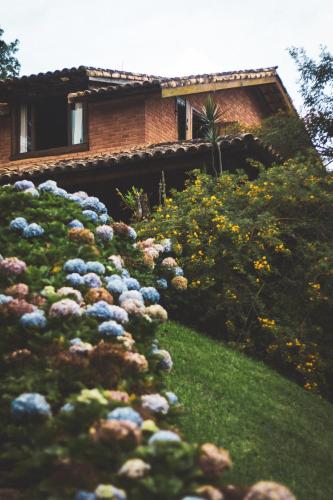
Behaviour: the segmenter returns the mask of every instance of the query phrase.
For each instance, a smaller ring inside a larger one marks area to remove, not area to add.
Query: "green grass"
[[[203,442],[214,442],[228,449],[234,461],[234,468],[226,477],[228,482],[250,484],[262,479],[282,482],[291,488],[299,500],[326,500],[333,497],[333,405],[317,396],[307,393],[300,387],[284,378],[260,362],[254,361],[197,332],[176,323],[168,322],[159,328],[159,336],[161,347],[169,350],[174,360],[174,368],[167,381],[169,388],[177,394],[184,409],[177,422],[183,433],[190,441]]]

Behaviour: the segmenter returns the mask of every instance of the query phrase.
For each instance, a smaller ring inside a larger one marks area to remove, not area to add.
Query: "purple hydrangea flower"
[[[140,290],[140,283],[134,278],[129,277],[125,277],[123,281],[129,291],[132,290]]]
[[[130,421],[134,423],[139,426],[141,426],[143,422],[143,420],[140,414],[136,411],[131,408],[132,407],[126,406],[128,407],[118,407],[113,410],[114,411],[109,412],[107,416],[107,420],[125,420]]]
[[[98,216],[96,212],[91,210],[83,210],[82,213],[85,217],[94,223],[96,223],[98,220]]]
[[[140,290],[145,302],[148,302],[153,304],[158,303],[160,299],[160,295],[158,291],[153,287],[142,287]]]
[[[38,237],[43,235],[45,231],[44,230],[39,224],[33,223],[25,227],[23,231],[23,236],[27,238],[31,238]]]
[[[105,266],[101,263],[97,261],[88,261],[87,263],[86,261],[87,271],[87,272],[94,273],[101,275],[105,273]]]
[[[137,290],[130,290],[122,293],[119,297],[119,302],[121,305],[124,301],[129,300],[136,300],[142,303],[143,305],[144,301],[142,294]]]
[[[37,310],[30,313],[26,313],[21,316],[20,320],[20,324],[24,327],[28,327],[38,329],[42,329],[46,327],[47,321],[44,314],[44,311],[40,310]]]
[[[17,217],[11,221],[10,224],[10,229],[19,231],[23,231],[28,225],[28,224],[27,220],[23,217]]]
[[[45,416],[51,416],[51,411],[50,406],[47,402],[44,396],[38,393],[24,393],[12,401],[11,406],[12,413],[15,417],[32,416],[40,415]]]
[[[168,288],[168,284],[166,279],[162,278],[161,278],[156,281],[156,285],[159,290],[166,290]]]
[[[84,228],[84,227],[83,223],[76,219],[73,220],[68,223],[68,227],[73,228]]]
[[[91,272],[92,273],[85,274],[83,277],[85,287],[86,286],[89,288],[98,288],[102,286],[102,282],[99,276],[95,273]]]
[[[147,394],[149,395],[144,395],[141,397],[142,403],[142,407],[154,413],[161,414],[167,414],[169,410],[169,404],[166,398],[162,396],[159,394]]]
[[[49,317],[62,317],[73,316],[77,317],[82,315],[82,310],[78,304],[74,301],[70,299],[63,299],[59,301],[54,303],[53,303],[49,311]]]
[[[31,188],[35,188],[35,186],[33,182],[26,180],[21,180],[23,181],[18,181],[14,183],[14,188],[21,191],[24,191]]]
[[[98,330],[100,334],[112,337],[116,337],[121,336],[124,332],[124,328],[120,324],[113,320],[112,320],[101,323],[100,326],[99,324]]]
[[[179,435],[174,432],[165,430],[161,430],[153,434],[150,438],[148,442],[149,446],[157,443],[176,442],[180,442],[181,440],[179,436]]]
[[[99,239],[105,242],[110,241],[112,240],[113,236],[113,228],[112,230],[111,226],[105,225],[101,225],[96,228],[96,234]]]
[[[84,285],[84,279],[80,274],[76,273],[71,273],[66,276],[66,280],[69,284],[73,286],[73,287],[82,286]]]
[[[82,259],[78,258],[74,258],[67,261],[65,263],[63,267],[64,272],[73,273],[85,274],[87,271],[87,267],[85,263]]]
[[[101,222],[103,224],[107,224],[108,221],[109,223],[110,218],[108,214],[106,213],[104,213],[99,216],[99,222]]]

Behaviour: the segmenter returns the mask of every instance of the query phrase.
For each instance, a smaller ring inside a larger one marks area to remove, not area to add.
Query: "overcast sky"
[[[22,65],[21,74],[27,74],[73,66],[86,65],[167,76],[173,76],[265,67],[278,65],[281,78],[298,107],[302,104],[297,92],[297,73],[293,62],[287,52],[289,46],[304,47],[311,56],[317,56],[320,44],[326,45],[333,53],[333,0],[136,0],[57,0],[53,2],[46,0],[0,0],[0,23],[5,32],[6,42],[16,38],[20,39],[20,49],[17,55]]]

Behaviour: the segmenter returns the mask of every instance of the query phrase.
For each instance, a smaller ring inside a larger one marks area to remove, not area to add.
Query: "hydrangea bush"
[[[319,391],[328,397],[333,397],[333,344],[331,330],[333,315],[333,287],[332,272],[333,250],[333,191],[332,174],[316,163],[291,160],[287,163],[266,170],[259,167],[259,177],[252,181],[243,173],[226,172],[217,179],[198,171],[193,173],[183,192],[173,192],[164,205],[156,209],[150,221],[145,221],[136,227],[140,238],[153,236],[159,240],[167,236],[172,238],[173,248],[189,282],[188,293],[174,295],[162,279],[169,273],[173,289],[182,289],[184,278],[172,258],[166,257],[159,266],[163,272],[157,286],[167,307],[178,319],[189,323],[270,364],[311,391]]]
[[[14,185],[0,188],[0,248],[0,357],[0,425],[1,442],[0,459],[0,498],[97,500],[102,499],[247,499],[257,498],[256,491],[261,488],[261,498],[294,499],[293,495],[281,485],[266,483],[243,489],[227,484],[223,473],[232,466],[228,452],[209,443],[198,445],[189,444],[175,426],[174,417],[179,410],[178,396],[167,390],[163,375],[172,368],[172,358],[155,339],[156,326],[167,319],[167,311],[159,304],[159,290],[169,288],[176,295],[185,292],[187,281],[178,264],[169,254],[171,248],[169,239],[158,243],[151,239],[136,243],[136,231],[123,223],[113,223],[100,200],[81,192],[69,194],[52,180],[35,187],[30,181],[20,181]],[[28,226],[34,226],[28,238],[23,233]]]

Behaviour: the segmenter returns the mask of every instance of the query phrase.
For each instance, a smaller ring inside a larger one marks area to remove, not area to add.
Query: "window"
[[[199,112],[193,108],[192,109],[192,138],[194,139],[199,138],[203,138],[204,136],[203,127],[203,123]]]
[[[33,155],[43,151],[45,155],[53,153],[53,149],[70,148],[85,144],[84,121],[85,110],[83,103],[76,103],[68,105],[66,97],[61,96],[40,99],[31,103],[24,103],[19,105],[17,116],[17,130],[16,153],[34,156]]]
[[[178,97],[177,96],[176,103],[177,118],[178,130],[178,139],[181,140],[186,140],[187,138],[187,115],[186,108],[187,108],[186,104],[187,104],[185,99]]]

